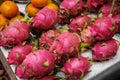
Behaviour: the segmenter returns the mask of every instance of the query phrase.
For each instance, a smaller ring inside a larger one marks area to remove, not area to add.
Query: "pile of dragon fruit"
[[[2,46],[6,48],[10,48],[7,59],[9,64],[12,65],[17,65],[16,70],[15,72],[18,77],[22,79],[23,78],[31,80],[70,80],[68,79],[78,80],[82,78],[88,73],[89,73],[89,69],[92,65],[93,62],[99,62],[108,60],[114,57],[116,55],[120,42],[114,39],[113,38],[114,34],[119,33],[120,27],[120,9],[118,4],[116,4],[118,0],[61,0],[61,2],[59,5],[59,11],[55,11],[46,7],[40,10],[32,19],[25,21],[15,21],[11,23],[3,29],[0,32],[0,46]],[[92,51],[92,59],[91,59],[87,57],[83,57],[81,54],[86,51],[91,49]],[[66,75],[62,77],[57,75],[55,75],[59,72],[61,72]],[[97,16],[91,16],[91,14],[95,14]],[[60,26],[61,27],[56,27],[56,26]]]

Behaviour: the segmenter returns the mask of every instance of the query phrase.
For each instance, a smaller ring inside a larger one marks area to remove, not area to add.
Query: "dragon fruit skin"
[[[112,4],[105,4],[107,5],[103,5],[100,10],[104,15],[104,16],[108,16],[110,13],[110,9],[111,11]]]
[[[87,0],[86,5],[89,10],[93,12],[99,11],[98,10],[103,4],[104,6],[104,2],[105,3],[109,0]]]
[[[82,42],[89,43],[91,45],[92,45],[96,42],[95,37],[94,33],[93,35],[92,27],[90,26],[87,27],[87,28],[82,31],[81,32],[81,38]]]
[[[66,0],[62,1],[62,3],[60,4],[60,8],[59,12],[60,14],[60,18],[64,19],[65,17],[65,19],[69,17],[70,16],[74,16],[79,14],[79,12],[80,14],[82,10],[83,11],[84,2],[81,0]]]
[[[116,55],[117,51],[119,46],[116,40],[112,39],[110,40],[109,40],[105,42],[99,42],[95,44],[92,50],[92,55],[94,60],[101,61],[107,60],[110,59]]]
[[[102,40],[108,40],[112,38],[118,29],[118,26],[116,26],[114,19],[110,17],[101,17],[103,18],[98,18],[92,26],[93,31],[92,29],[94,35],[96,36],[96,39],[101,41]]]
[[[120,14],[113,16],[114,21],[115,19],[116,24],[118,27],[118,32],[120,32]]]
[[[35,77],[39,76],[39,78],[44,76],[52,71],[55,66],[55,60],[53,54],[46,50],[37,50],[35,51],[34,51],[27,55],[22,64],[18,66],[17,70],[16,71],[16,75],[21,78],[30,78],[35,76]]]
[[[79,35],[75,33],[69,32],[64,32],[60,34],[54,41],[52,45],[53,46],[51,46],[49,51],[52,52],[54,52],[58,54],[62,54],[67,56],[71,56],[77,54],[79,50],[78,49],[81,41]]]
[[[29,25],[26,23],[22,21],[16,21],[14,22],[13,22],[8,26],[4,29],[2,29],[4,30],[0,32],[0,46],[6,46],[10,45],[19,44],[23,41],[27,39],[29,36],[30,28],[29,30]]]
[[[50,30],[48,31],[44,33],[43,33],[42,37],[39,38],[39,42],[40,46],[46,48],[44,49],[49,49],[55,39],[59,34],[60,36],[60,31],[58,30]]]
[[[9,53],[7,58],[10,65],[11,64],[18,65],[22,63],[26,56],[31,52],[32,52],[32,46],[27,44],[28,45],[21,46],[23,45],[17,45],[13,47]]]
[[[54,27],[55,24],[56,26],[57,22],[58,24],[59,18],[57,13],[58,12],[51,9],[44,7],[46,8],[41,9],[36,15],[33,19],[32,21],[33,25],[33,27],[37,28],[38,29],[47,30]]]
[[[70,29],[71,30],[76,32],[79,31],[83,30],[89,23],[90,25],[91,19],[91,18],[87,16],[77,16],[79,17],[74,18],[69,25]]]
[[[61,67],[61,71],[63,71],[66,75],[68,77],[76,79],[80,78],[81,75],[83,75],[88,72],[88,68],[89,69],[91,65],[88,59],[84,57],[81,56],[80,58],[72,58],[66,62],[62,68]]]
[[[113,10],[111,11],[111,8],[112,8],[112,4],[110,3],[103,5],[100,9],[101,12],[104,14],[104,16],[109,16],[109,14],[112,14],[112,16],[118,15],[120,13],[120,10],[116,4],[114,5]],[[111,12],[110,11],[111,11]]]

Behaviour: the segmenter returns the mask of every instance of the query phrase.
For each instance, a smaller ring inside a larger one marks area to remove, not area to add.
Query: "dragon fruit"
[[[81,56],[80,58],[72,58],[65,63],[61,70],[62,71],[65,73],[68,78],[79,79],[81,75],[82,76],[85,75],[88,71],[91,65],[88,59],[84,57]]]
[[[120,32],[120,14],[113,16],[114,21],[115,19],[116,24],[118,27],[118,32]]]
[[[96,42],[95,37],[94,33],[93,35],[92,27],[90,26],[88,27],[82,31],[81,32],[81,38],[82,42],[89,43],[91,45],[92,45]]]
[[[110,4],[103,5],[100,10],[104,15],[104,16],[108,16],[110,13],[110,9],[111,11],[112,4],[108,3]]]
[[[32,52],[27,55],[22,64],[20,64],[17,68],[16,73],[18,77],[23,78],[40,77],[39,78],[44,76],[51,72],[55,66],[55,60],[53,54],[46,50],[36,50]]]
[[[42,9],[36,14],[37,15],[33,18],[32,23],[33,23],[33,27],[34,27],[38,29],[47,30],[54,27],[54,25],[56,25],[58,23],[59,19],[57,12],[58,11],[55,11],[46,7]]]
[[[11,64],[18,65],[22,63],[25,58],[32,50],[32,46],[31,45],[27,45],[21,46],[23,45],[16,45],[18,46],[14,46],[10,51],[7,58],[10,65]]]
[[[49,49],[55,39],[59,34],[60,36],[60,31],[58,30],[50,30],[44,33],[43,34],[39,39],[40,46],[46,48],[44,49]]]
[[[1,31],[0,32],[0,46],[6,46],[20,44],[21,43],[29,37],[29,31],[30,33],[29,27],[30,26],[26,23],[22,21],[14,21],[16,22],[12,22],[11,24]]]
[[[91,23],[91,18],[87,16],[79,16],[73,19],[72,20],[69,26],[70,28],[70,30],[77,32],[77,31],[81,32],[80,31],[87,27],[87,25]]]
[[[112,18],[108,16],[109,17],[104,17],[98,18],[92,26],[93,31],[92,29],[94,36],[95,34],[95,37],[96,39],[101,41],[102,40],[107,40],[111,39],[118,29],[118,26],[115,25],[115,21],[112,19],[114,18]]]
[[[113,39],[103,42],[99,42],[95,44],[92,50],[92,55],[94,60],[101,61],[107,60],[113,58],[116,54],[119,46],[117,41]]]
[[[52,52],[53,52],[57,54],[62,54],[67,56],[71,56],[77,54],[79,50],[79,46],[81,41],[79,35],[75,33],[68,32],[64,32],[60,34],[54,41],[52,45],[53,46],[51,46],[49,51]]]
[[[66,19],[66,21],[68,17],[69,18],[71,16],[75,16],[79,14],[79,12],[80,14],[82,10],[83,11],[84,2],[81,0],[63,0],[60,5],[59,14],[61,20],[62,20]]]
[[[109,16],[107,15],[112,14],[114,16],[120,13],[120,11],[117,5],[116,4],[114,5],[112,10],[111,11],[112,5],[113,4],[109,3],[104,5],[103,5],[100,10],[104,15],[105,16]]]
[[[101,6],[105,4],[108,0],[87,0],[86,5],[89,10],[93,12],[95,12],[99,10]]]

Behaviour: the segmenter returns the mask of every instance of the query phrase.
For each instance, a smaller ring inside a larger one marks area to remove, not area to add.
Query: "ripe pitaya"
[[[59,34],[60,36],[60,31],[58,30],[50,30],[44,33],[43,34],[39,39],[40,46],[46,49],[49,49],[55,39]]]
[[[99,42],[95,44],[92,50],[92,55],[94,60],[103,61],[111,58],[115,56],[117,52],[119,46],[117,41],[113,39],[112,39],[110,40],[109,40],[105,42]]]
[[[68,32],[64,32],[60,34],[54,41],[51,47],[50,46],[50,51],[58,54],[62,54],[67,56],[71,56],[77,54],[79,50],[79,46],[81,41],[79,35],[75,33]]]
[[[62,71],[65,73],[68,78],[78,79],[82,76],[83,78],[83,74],[84,75],[88,72],[88,68],[89,69],[91,65],[88,59],[84,57],[81,56],[80,58],[72,58],[65,63],[61,70]]]
[[[114,22],[113,18],[109,17],[101,17],[103,18],[98,18],[92,26],[92,29],[94,30],[92,30],[94,34],[95,35],[97,40],[108,40],[112,38],[115,33],[118,29],[118,26],[115,25],[115,20]]]
[[[32,50],[32,46],[31,45],[27,45],[21,46],[23,45],[16,45],[18,46],[14,46],[9,53],[7,58],[9,63],[9,64],[13,64],[18,65],[22,63],[25,58]]]
[[[87,27],[87,25],[91,23],[91,18],[87,16],[79,16],[73,19],[72,20],[69,26],[71,28],[69,29],[76,32],[77,31],[81,32],[80,31]]]
[[[30,32],[29,28],[30,28],[28,24],[22,21],[17,21],[13,22],[8,26],[4,29],[2,29],[4,30],[0,32],[0,46],[5,46],[18,44],[22,43],[22,41],[26,40],[29,36],[29,32]]]
[[[103,5],[100,10],[104,15],[104,16],[108,16],[110,13],[110,9],[111,11],[112,4],[105,4],[107,5]]]
[[[113,9],[110,8],[112,8],[112,4],[110,3],[103,5],[100,10],[104,15],[105,16],[109,16],[107,15],[112,14],[114,16],[120,13],[118,12],[120,11],[117,5],[115,4],[113,7]]]
[[[118,32],[120,32],[120,14],[118,15],[113,16],[114,21],[115,19],[116,24],[118,27]]]
[[[28,78],[35,77],[39,77],[39,78],[44,76],[51,72],[55,66],[55,60],[53,54],[46,50],[37,50],[35,51],[34,51],[27,55],[22,64],[18,66],[17,70],[16,71],[17,76],[21,78]]]
[[[33,27],[44,30],[48,30],[48,29],[52,28],[58,23],[59,19],[57,12],[58,11],[55,11],[46,7],[42,9],[41,9],[36,15],[33,19],[32,21],[33,25]]]
[[[87,28],[82,31],[81,32],[81,38],[82,42],[89,43],[90,45],[94,45],[93,44],[96,40],[95,41],[95,37],[93,33],[92,28],[93,27],[89,26]]]
[[[62,3],[60,5],[59,15],[62,20],[69,18],[70,16],[74,16],[79,14],[79,12],[80,14],[82,10],[83,11],[84,2],[81,0],[66,0],[62,1]]]
[[[101,6],[105,4],[108,0],[87,0],[86,5],[89,10],[93,12],[97,12]]]

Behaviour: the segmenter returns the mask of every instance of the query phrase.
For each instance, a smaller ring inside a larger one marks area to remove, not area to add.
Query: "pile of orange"
[[[35,16],[38,11],[39,13],[39,10],[45,7],[47,7],[56,11],[58,11],[58,9],[59,9],[57,4],[53,3],[52,0],[31,0],[30,2],[26,7],[26,13],[28,13],[28,15],[33,17],[34,16]]]
[[[4,27],[4,26],[8,25],[9,22],[12,21],[19,19],[23,18],[22,17],[20,14],[17,4],[15,2],[8,0],[3,0],[5,1],[1,3],[0,8],[0,28]]]

